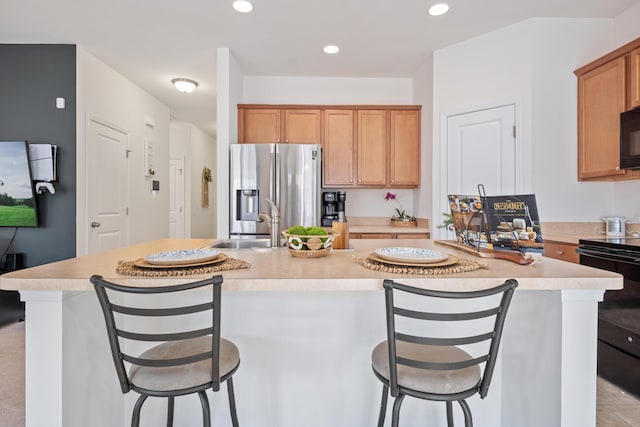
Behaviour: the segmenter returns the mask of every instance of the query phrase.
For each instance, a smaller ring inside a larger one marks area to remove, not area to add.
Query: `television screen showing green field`
[[[29,165],[28,144],[24,141],[0,141],[0,226],[23,227],[34,227],[38,226],[37,212]]]

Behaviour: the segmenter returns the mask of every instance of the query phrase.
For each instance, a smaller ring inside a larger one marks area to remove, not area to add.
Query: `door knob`
[[[101,224],[98,222],[93,221],[91,224],[92,229],[93,228],[97,228],[100,227]]]

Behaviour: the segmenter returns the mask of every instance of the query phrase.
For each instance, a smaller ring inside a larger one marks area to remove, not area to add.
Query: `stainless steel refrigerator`
[[[270,207],[266,199],[272,200],[280,210],[280,229],[284,230],[294,225],[301,225],[305,226],[320,225],[321,211],[321,146],[314,144],[233,144],[230,151],[230,238],[262,238],[270,235],[268,222],[259,220],[257,215],[261,213],[271,214]]]

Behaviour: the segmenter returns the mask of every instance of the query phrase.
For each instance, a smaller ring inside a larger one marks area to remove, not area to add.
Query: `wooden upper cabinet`
[[[238,130],[238,138],[240,143],[251,143],[255,144],[264,143],[279,143],[281,139],[281,132],[282,128],[281,119],[281,109],[239,109]]]
[[[321,109],[288,109],[266,108],[238,108],[238,139],[240,143],[280,143],[303,144],[322,144],[322,138]]]
[[[388,136],[387,117],[387,110],[357,110],[357,184],[360,186],[385,186],[387,182],[386,180],[387,170],[387,140]]]
[[[382,188],[386,187],[415,188],[420,187],[420,137],[421,106],[412,105],[312,105],[238,104],[238,143],[249,143],[322,144],[323,155],[323,188]]]
[[[323,182],[325,187],[351,187],[355,185],[354,178],[355,131],[354,110],[324,110],[324,134],[323,157]]]
[[[284,143],[297,144],[322,144],[322,119],[321,110],[317,109],[305,110],[284,110],[284,132],[285,138]]]
[[[640,48],[638,48],[629,53],[629,74],[628,78],[629,82],[629,94],[627,98],[627,110],[628,110],[640,107]]]
[[[640,37],[574,71],[578,79],[578,180],[615,180],[636,179],[640,177],[640,171],[628,169],[620,169],[620,113],[640,106]]]
[[[625,110],[626,106],[625,92],[626,58],[621,57],[596,68],[578,77],[578,121],[579,125],[578,134],[578,179],[583,179],[614,176],[625,173],[619,167],[619,141],[620,133],[619,114]]]
[[[390,144],[389,181],[389,185],[393,187],[417,187],[420,183],[420,110],[392,110],[390,113]]]

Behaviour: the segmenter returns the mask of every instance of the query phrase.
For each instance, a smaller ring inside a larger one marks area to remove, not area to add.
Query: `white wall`
[[[427,59],[416,72],[413,79],[413,103],[422,105],[421,124],[421,185],[419,190],[414,191],[414,196],[413,203],[415,216],[423,218],[431,218],[431,214],[433,209],[432,173],[433,153],[433,81],[433,54],[427,58]],[[439,216],[433,218],[432,228],[436,226],[442,221]]]
[[[237,104],[242,102],[242,73],[229,48],[218,48],[217,53],[217,164],[216,178],[214,182],[217,182],[217,238],[229,238],[229,233],[229,149],[230,144],[237,143]]]
[[[217,180],[216,173],[217,168],[215,140],[191,123],[185,123],[171,122],[170,127],[170,158],[184,158],[184,167],[185,187],[184,191],[185,201],[185,237],[196,238],[212,238],[216,237]],[[202,170],[205,165],[212,170],[213,183],[209,183],[209,207],[201,207],[201,182]]]
[[[440,178],[441,135],[440,120],[442,115],[452,112],[463,111],[507,101],[516,103],[524,164],[518,191],[536,193],[541,217],[547,221],[597,221],[605,212],[603,207],[613,205],[613,184],[606,182],[594,183],[577,181],[577,81],[572,71],[594,58],[590,58],[591,53],[610,44],[608,40],[612,25],[612,20],[535,18],[495,31],[436,52],[434,58],[434,195],[437,201],[442,201]],[[436,204],[434,215],[441,211]]]
[[[333,104],[354,105],[358,104],[381,105],[393,104],[402,105],[416,104],[413,100],[413,81],[408,78],[340,78],[318,77],[281,77],[245,76],[243,80],[243,94],[242,103],[275,104],[313,104],[326,105]],[[375,216],[391,217],[397,204],[383,200],[388,189],[347,189],[346,216],[370,217]],[[400,189],[391,191],[396,194],[409,214],[414,214],[414,190]]]
[[[86,254],[88,222],[86,216],[87,192],[85,169],[86,165],[85,132],[88,115],[127,131],[130,152],[129,160],[130,174],[129,190],[130,234],[129,243],[135,243],[167,237],[169,233],[169,183],[168,179],[169,161],[169,108],[86,51],[79,45],[77,51],[77,231],[76,243],[78,256]],[[143,157],[143,143],[146,138],[154,143],[154,165],[156,172],[154,179],[160,180],[161,190],[152,195],[150,178],[144,176]],[[152,128],[145,125],[145,116],[152,116],[157,124]]]
[[[217,235],[216,231],[217,179],[216,171],[218,167],[217,162],[217,157],[215,140],[200,129],[192,125],[191,140],[191,164],[193,173],[190,175],[191,185],[191,198],[192,202],[191,209],[191,237],[196,238],[213,238]],[[213,181],[209,184],[209,207],[202,207],[201,199],[202,173],[205,166],[211,169]]]

